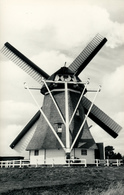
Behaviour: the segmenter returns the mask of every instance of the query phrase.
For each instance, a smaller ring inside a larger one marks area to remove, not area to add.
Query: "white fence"
[[[57,165],[64,166],[69,166],[67,167],[78,165],[78,166],[82,166],[87,167],[87,164],[86,159],[79,159],[77,160],[67,159],[65,163],[64,164],[59,163],[59,164],[54,163],[54,158],[52,163],[48,163],[40,164],[38,163],[34,164],[30,164],[30,160],[14,160],[4,161],[0,161],[0,168],[10,168],[10,167],[12,168],[17,167],[21,168],[26,167],[37,167],[46,165],[46,166],[48,165],[53,167]],[[96,165],[97,167],[100,166],[114,166],[112,165],[119,166],[123,164],[123,163],[122,159],[104,159],[106,160],[95,159],[95,161],[90,165]]]
[[[0,168],[4,168],[2,167],[7,168],[14,167],[12,168],[16,167],[20,167],[19,168],[26,166],[29,166],[30,164],[30,160],[11,160],[7,161],[0,161]]]
[[[87,166],[86,161],[86,159],[81,159],[77,160],[80,162],[77,162],[71,159],[66,160],[66,161],[63,165],[63,163],[56,164],[58,163],[54,163],[54,158],[53,161],[49,163],[45,163],[44,161],[44,164],[41,164],[37,162],[36,164],[30,164],[30,160],[14,160],[4,161],[0,161],[0,168],[8,168],[13,167],[11,168],[17,167],[21,168],[26,167],[31,167],[29,166],[36,167],[42,166],[47,165],[45,166],[49,165],[53,167],[57,165],[65,166],[78,165],[83,165],[85,167]]]
[[[99,159],[95,159],[95,162],[96,166],[101,166],[99,165],[108,166],[115,166],[113,165],[119,166],[123,164],[123,160],[121,159],[105,159],[101,160]]]

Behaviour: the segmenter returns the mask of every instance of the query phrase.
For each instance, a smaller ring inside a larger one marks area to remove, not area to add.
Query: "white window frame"
[[[87,153],[87,150],[85,149],[81,149],[81,155],[84,156],[85,155],[86,157]]]
[[[34,156],[39,156],[39,150],[34,150]]]
[[[56,124],[58,125],[57,133],[62,133],[62,123],[61,123]]]

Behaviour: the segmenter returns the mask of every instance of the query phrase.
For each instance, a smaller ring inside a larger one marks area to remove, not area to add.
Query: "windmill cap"
[[[67,75],[73,76],[74,74],[70,69],[64,66],[65,67],[62,67],[48,78],[48,80],[54,80],[56,75],[66,76]],[[79,80],[78,78],[77,80]]]
[[[55,75],[58,74],[62,74],[62,75],[66,74],[70,75],[74,75],[74,73],[68,68],[64,66],[65,67],[61,67],[58,71],[54,73]]]
[[[48,78],[47,80],[49,80],[53,81],[57,78],[55,77],[58,77],[57,80],[61,80],[60,81],[64,79],[69,79],[73,80],[75,76],[75,79],[77,83],[81,81],[80,80],[77,75],[76,77],[73,72],[68,68],[64,66],[65,67],[62,67]],[[60,83],[56,84],[58,83],[54,84],[56,83],[47,83],[48,86],[50,90],[57,89],[55,90],[62,89],[64,88],[64,84]],[[75,90],[80,91],[82,91],[84,87],[83,83],[82,85],[81,83],[78,87],[78,84],[69,84],[68,87]],[[49,91],[47,90],[45,85],[43,85],[43,87],[41,89],[41,93],[44,94]]]

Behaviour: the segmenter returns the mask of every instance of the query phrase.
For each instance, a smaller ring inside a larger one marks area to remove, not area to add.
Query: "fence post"
[[[1,161],[1,169],[3,166],[3,161]]]
[[[96,162],[96,163],[97,168],[99,164],[98,161],[100,160],[96,159],[95,158]]]
[[[8,161],[5,162],[5,167],[8,168]]]
[[[21,169],[21,159],[20,162],[20,166],[19,166]]]
[[[12,167],[11,166],[11,161],[8,161],[8,168]]]
[[[109,159],[105,160],[107,161],[107,166],[109,166]]]
[[[36,167],[38,167],[38,159],[36,159]]]
[[[69,159],[66,159],[66,163],[67,167],[70,167],[70,163]]]
[[[117,158],[117,166],[119,166],[119,160]]]
[[[54,167],[54,159],[52,159],[52,167]]]
[[[13,169],[14,167],[14,159],[13,161]]]
[[[46,164],[46,159],[44,159],[44,164]]]

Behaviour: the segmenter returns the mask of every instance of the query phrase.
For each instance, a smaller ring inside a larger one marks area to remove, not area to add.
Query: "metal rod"
[[[82,92],[77,104],[71,118],[69,122],[69,126],[70,125],[72,121],[77,109],[79,105],[83,95],[87,86],[88,83],[89,85],[89,78]]]
[[[50,80],[46,80],[45,79],[46,83],[65,83],[65,81],[56,81]],[[86,84],[86,82],[83,82],[71,81],[66,82],[69,84]],[[43,80],[42,79],[42,81],[43,81]]]
[[[66,129],[66,153],[70,153],[70,139],[69,124],[69,113],[68,98],[68,84],[69,83],[65,82],[65,113],[66,125],[65,123]]]
[[[37,106],[43,116],[51,129],[57,139],[65,152],[65,147],[61,140],[57,134],[53,127],[49,121],[47,117],[39,105],[31,92],[28,87],[26,83],[24,83],[25,86],[29,92]]]
[[[87,90],[87,92],[97,92],[97,90]]]
[[[85,123],[88,116],[91,110],[95,100],[99,91],[100,91],[101,87],[100,85],[95,95],[93,100],[87,113],[87,115],[85,115],[85,117],[83,121],[82,125],[81,125],[79,130],[71,146],[71,150],[72,150],[75,143],[76,142],[79,135],[84,125],[84,123]]]
[[[58,111],[63,122],[65,125],[65,121],[59,108],[50,90],[49,89],[49,88],[46,82],[44,81],[46,80],[42,80],[46,87],[54,103],[54,104],[56,107]]]
[[[29,87],[29,89],[34,90],[40,90],[42,88],[35,88],[37,87],[33,88],[35,87]],[[26,87],[25,89],[27,89]]]

